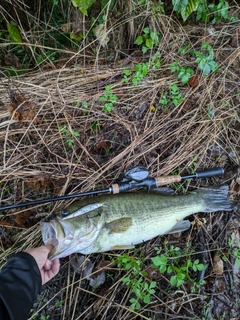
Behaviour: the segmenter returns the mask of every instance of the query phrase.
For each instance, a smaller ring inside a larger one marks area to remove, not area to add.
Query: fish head
[[[59,216],[55,219],[51,220],[48,222],[41,222],[40,227],[44,244],[52,244],[55,248],[50,252],[49,259],[52,260],[56,258],[62,258],[79,251],[85,248],[91,244],[92,235],[94,227],[91,223],[91,221],[80,219],[80,221],[75,221],[76,219],[63,220]]]
[[[104,215],[97,216],[92,218],[87,215],[82,216],[65,220],[59,217],[58,217],[47,222],[41,222],[40,227],[44,244],[52,244],[54,248],[49,255],[49,259],[52,260],[56,258],[62,258],[85,249],[89,246],[95,241],[99,234],[103,226],[104,222]]]

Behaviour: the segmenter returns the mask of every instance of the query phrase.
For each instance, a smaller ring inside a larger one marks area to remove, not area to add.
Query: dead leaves
[[[220,256],[216,254],[213,259],[213,273],[217,275],[222,275],[224,271],[224,268],[223,261]]]
[[[40,192],[38,191],[46,192],[49,188],[51,184],[52,180],[51,177],[44,175],[40,175],[36,176],[26,179],[26,182],[29,188],[35,192]]]
[[[189,80],[188,83],[192,88],[195,88],[199,86],[199,79],[198,75],[192,75]]]
[[[31,100],[26,99],[24,96],[10,90],[10,98],[11,102],[10,107],[10,114],[13,118],[13,119],[18,121],[20,122],[27,121],[31,121],[35,124],[40,123],[39,119],[37,118],[36,113],[30,101]]]

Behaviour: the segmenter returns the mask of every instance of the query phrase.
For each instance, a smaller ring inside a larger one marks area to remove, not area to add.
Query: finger
[[[52,263],[52,271],[55,276],[59,271],[60,269],[60,260],[57,258],[53,260]]]
[[[52,262],[51,261],[47,259],[43,267],[45,271],[46,270],[50,270],[52,267]]]
[[[60,267],[60,265],[59,261],[56,261],[59,259],[55,259],[53,263],[52,264],[52,268],[49,270],[44,271],[44,273],[45,283],[50,280],[55,276],[56,276],[59,271]]]
[[[54,248],[55,247],[51,244],[47,244],[46,246],[45,244],[45,247],[48,251],[49,252],[53,250]]]

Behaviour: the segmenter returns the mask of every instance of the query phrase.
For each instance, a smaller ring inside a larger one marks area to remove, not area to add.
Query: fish
[[[133,248],[137,245],[162,235],[182,232],[190,228],[191,225],[189,220],[182,220],[195,213],[202,212],[230,211],[236,209],[236,204],[228,199],[228,185],[222,186],[213,186],[199,189],[184,195],[167,195],[158,191],[146,193],[136,192],[131,192],[112,195],[105,195],[94,197],[94,203],[91,197],[75,202],[68,207],[66,211],[71,214],[73,212],[72,217],[65,219],[59,215],[45,222],[41,222],[40,227],[44,244],[53,244],[54,248],[50,253],[49,259],[62,258],[74,253],[88,254],[127,249]],[[85,212],[85,208],[92,209]],[[75,214],[78,210],[79,215]]]

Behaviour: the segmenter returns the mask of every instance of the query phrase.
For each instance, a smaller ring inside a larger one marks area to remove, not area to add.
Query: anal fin
[[[190,228],[191,224],[189,220],[183,220],[178,222],[177,222],[171,230],[167,232],[167,234],[171,234],[178,233],[182,232]]]
[[[110,251],[111,250],[120,250],[131,249],[135,247],[134,245],[118,245],[111,247]]]

